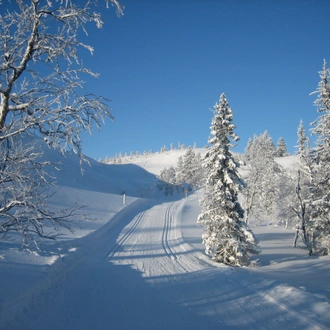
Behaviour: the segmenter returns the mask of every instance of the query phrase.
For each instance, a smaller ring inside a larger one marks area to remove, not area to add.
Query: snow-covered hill
[[[124,163],[128,163],[137,165],[143,168],[149,172],[154,174],[159,175],[161,171],[165,168],[169,168],[171,166],[176,166],[178,161],[179,157],[184,155],[187,151],[187,147],[182,149],[175,149],[162,152],[158,152],[145,155],[140,154],[140,155],[133,157],[130,161],[129,157],[124,157]],[[205,155],[206,149],[204,148],[194,148],[195,154],[200,153],[201,155]]]
[[[83,177],[76,155],[68,154],[66,158],[51,150],[45,148],[45,157],[53,161],[62,161],[62,169],[57,173],[59,189],[52,203],[64,206],[76,201],[90,206],[84,211],[95,221],[82,223],[75,227],[75,234],[68,233],[57,242],[44,242],[38,254],[21,251],[15,237],[0,244],[0,329],[325,329],[330,328],[330,268],[329,257],[308,257],[305,250],[292,247],[294,232],[275,226],[263,226],[252,228],[260,241],[262,251],[258,267],[238,269],[214,263],[204,253],[201,241],[202,228],[196,227],[196,218],[200,210],[198,201],[202,191],[197,191],[186,198],[165,198],[156,188],[157,176],[164,167],[175,166],[177,159],[184,151],[172,151],[140,159],[133,164],[117,165],[106,165],[90,160],[91,166],[84,165]],[[289,168],[295,161],[294,157],[280,159]],[[127,197],[124,207],[122,193],[125,189]]]

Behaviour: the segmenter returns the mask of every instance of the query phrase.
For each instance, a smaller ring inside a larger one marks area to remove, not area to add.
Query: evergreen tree
[[[283,157],[289,155],[288,151],[287,150],[287,146],[285,142],[283,137],[280,137],[277,142],[276,155],[278,157]]]
[[[298,137],[298,144],[297,149],[298,147],[297,154],[301,157],[307,156],[306,155],[307,151],[308,139],[306,135],[304,127],[303,122],[304,121],[300,120],[297,133]]]
[[[324,60],[323,68],[319,73],[321,79],[315,92],[318,96],[314,103],[318,108],[318,112],[322,114],[312,124],[313,126],[312,133],[317,136],[317,145],[309,154],[309,159],[311,166],[311,174],[312,216],[313,222],[312,229],[315,240],[314,239],[313,253],[317,251],[329,254],[330,250],[330,95],[329,72],[326,61]]]
[[[257,242],[252,232],[243,220],[244,215],[244,211],[238,201],[238,192],[243,183],[238,174],[238,166],[229,148],[232,147],[231,141],[236,141],[240,138],[234,133],[234,128],[232,110],[229,106],[224,93],[222,94],[219,101],[214,107],[214,115],[211,126],[211,136],[208,142],[211,146],[206,153],[203,160],[203,165],[208,171],[204,197],[201,199],[202,212],[198,217],[197,222],[204,225],[203,243],[206,249],[206,253],[213,256],[213,260],[230,265],[239,266],[250,265],[250,255],[258,254],[257,247]]]
[[[276,152],[276,149],[272,139],[268,132],[268,130],[266,130],[261,136],[261,141],[260,139],[261,147],[264,148],[265,152],[269,154],[270,155],[275,156]]]
[[[162,153],[166,152],[167,151],[167,147],[165,146],[163,146],[160,151]]]

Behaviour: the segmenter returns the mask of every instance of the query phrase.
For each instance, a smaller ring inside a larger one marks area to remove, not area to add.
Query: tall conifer
[[[211,145],[203,158],[203,165],[207,170],[208,174],[204,196],[201,201],[202,211],[198,218],[198,223],[203,224],[204,228],[203,241],[206,253],[211,255],[215,261],[235,266],[244,266],[250,264],[250,256],[258,254],[257,247],[257,241],[251,231],[243,220],[244,215],[244,211],[238,201],[238,193],[243,183],[238,173],[238,163],[235,161],[233,153],[229,150],[233,145],[230,143],[240,140],[234,132],[233,116],[232,111],[226,99],[225,94],[221,94],[219,102],[214,107],[214,115],[211,126],[211,136],[208,142]]]
[[[313,251],[321,251],[328,255],[330,251],[330,72],[324,59],[323,67],[319,74],[321,79],[315,92],[318,96],[314,103],[317,107],[320,116],[312,124],[313,126],[312,133],[317,136],[317,145],[309,154],[310,158],[312,182],[311,186],[312,200],[312,212],[313,224],[312,228],[315,240],[314,241]]]

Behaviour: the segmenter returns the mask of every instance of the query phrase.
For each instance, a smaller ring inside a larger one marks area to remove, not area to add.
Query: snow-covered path
[[[309,329],[324,329],[325,324],[319,323],[318,318],[312,315],[307,315],[305,310],[299,310],[304,298],[301,292],[301,302],[296,301],[293,305],[286,297],[293,289],[272,281],[266,280],[242,269],[236,269],[216,264],[203,254],[200,250],[196,250],[182,239],[181,219],[188,201],[183,200],[176,202],[170,202],[155,206],[138,215],[134,219],[122,232],[117,243],[116,249],[109,254],[110,261],[117,265],[129,265],[140,272],[153,287],[161,289],[163,297],[176,306],[187,309],[200,317],[200,323],[194,323],[193,328],[202,328],[268,329],[290,328]],[[279,299],[280,295],[273,297],[277,288],[284,299]],[[185,326],[177,324],[178,328]]]
[[[165,201],[161,203],[154,201],[138,200],[125,208],[103,227],[86,237],[69,242],[62,252],[65,256],[54,264],[24,302],[20,301],[12,305],[17,312],[8,317],[5,328],[10,329],[267,329],[326,329],[330,327],[330,304],[325,300],[298,289],[270,279],[263,278],[262,272],[257,274],[249,269],[230,268],[210,261],[203,253],[195,236],[195,220],[194,209],[198,199],[191,198],[178,201]]]

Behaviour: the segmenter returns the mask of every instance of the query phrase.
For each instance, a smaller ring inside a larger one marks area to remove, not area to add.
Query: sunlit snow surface
[[[305,250],[292,247],[295,232],[276,226],[265,225],[252,228],[260,241],[262,253],[259,257],[259,266],[251,268],[233,268],[212,262],[205,254],[201,242],[202,228],[196,226],[196,218],[200,211],[198,201],[203,191],[197,191],[186,198],[179,196],[165,198],[156,189],[157,180],[156,175],[165,167],[175,165],[177,158],[185,151],[174,151],[142,159],[133,164],[104,166],[91,160],[92,167],[85,166],[85,175],[81,176],[76,156],[70,155],[63,160],[63,169],[57,173],[60,190],[53,201],[55,206],[65,206],[74,201],[88,205],[86,212],[95,220],[76,225],[74,234],[68,232],[56,242],[44,242],[37,254],[19,250],[18,237],[0,244],[0,329],[325,329],[330,328],[330,257],[308,257]],[[279,160],[288,168],[296,161],[294,156]],[[55,159],[63,157],[48,151],[48,156]],[[126,205],[123,205],[122,191],[127,192]]]

